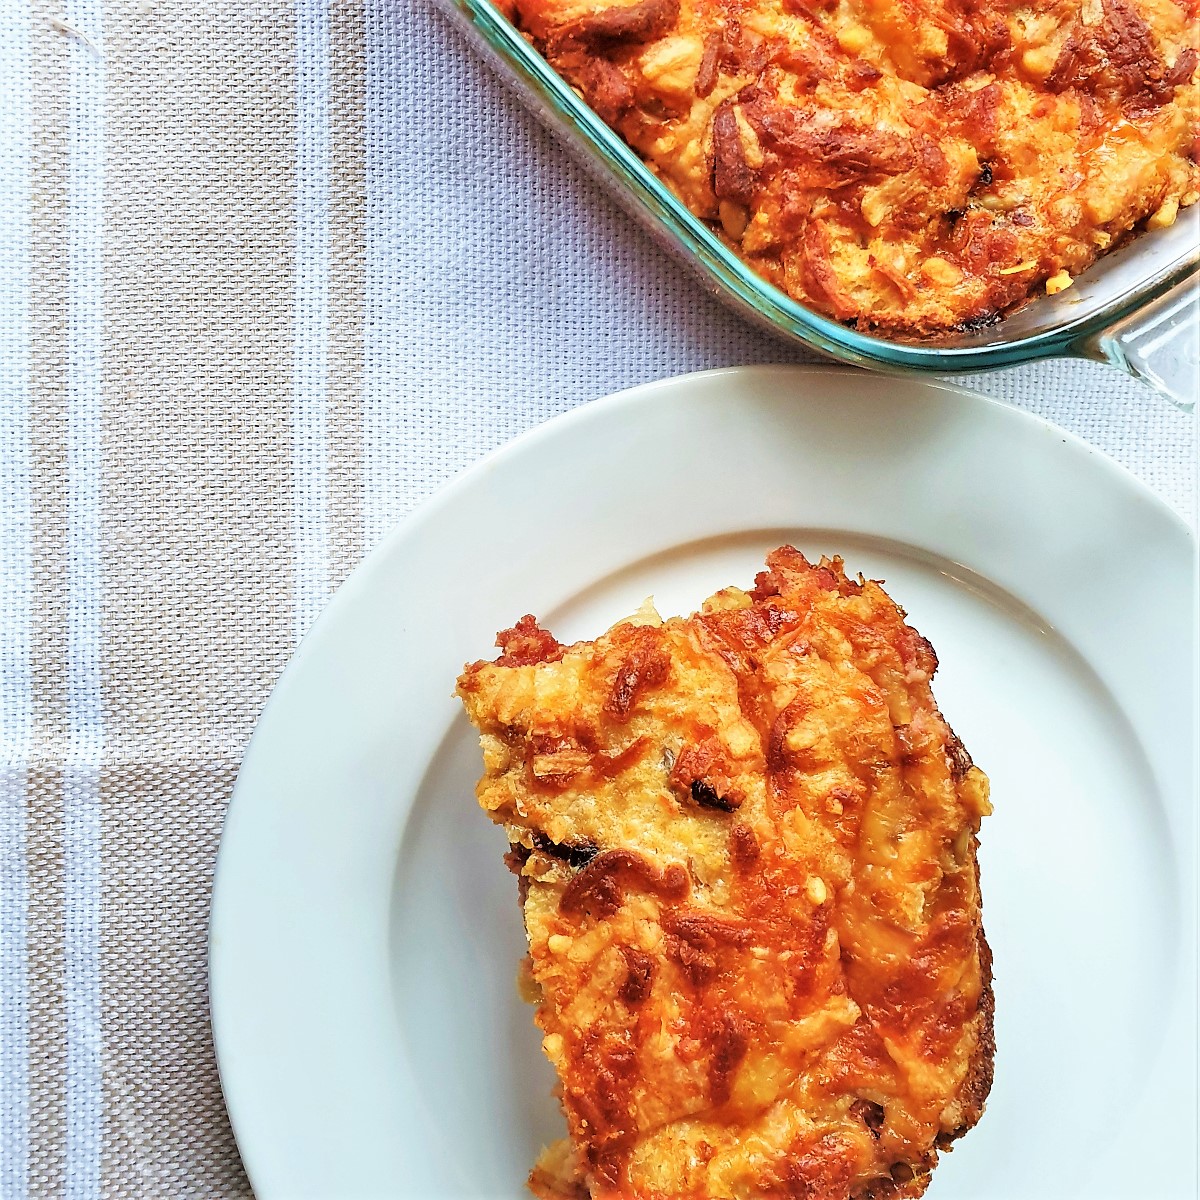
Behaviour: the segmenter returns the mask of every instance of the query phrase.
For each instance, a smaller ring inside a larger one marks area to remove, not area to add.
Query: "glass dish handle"
[[[1093,335],[1079,348],[1084,355],[1116,366],[1149,385],[1184,411],[1193,411],[1200,393],[1200,275],[1192,274],[1153,301]]]

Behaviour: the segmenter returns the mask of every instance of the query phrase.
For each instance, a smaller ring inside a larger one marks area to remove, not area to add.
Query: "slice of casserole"
[[[593,641],[564,647],[529,616],[499,636],[500,657],[466,667],[457,690],[481,735],[485,764],[478,801],[508,835],[530,946],[528,983],[547,1054],[557,1071],[571,1140],[546,1150],[529,1181],[539,1197],[860,1200],[921,1196],[941,1150],[978,1120],[990,1086],[993,1054],[990,958],[981,923],[975,836],[989,807],[987,782],[939,713],[930,690],[936,655],[876,582],[848,579],[839,558],[813,565],[791,546],[772,552],[752,591],[722,590],[691,618],[662,621],[649,609]]]

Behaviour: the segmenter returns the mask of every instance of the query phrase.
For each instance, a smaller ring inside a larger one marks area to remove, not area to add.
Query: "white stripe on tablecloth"
[[[330,267],[330,24],[327,0],[296,0],[297,40],[297,169],[293,449],[295,528],[297,551],[294,611],[297,641],[306,632],[328,598],[330,583],[328,517],[327,419],[328,339]]]
[[[32,588],[31,559],[30,334],[32,142],[30,12],[23,0],[4,0],[0,5],[0,79],[6,82],[0,98],[0,1197],[22,1197],[28,1192],[28,1006],[27,939],[28,883],[25,855],[25,787],[32,732],[32,684],[30,634]]]
[[[406,161],[388,142],[393,130],[403,127],[403,94],[398,83],[404,70],[396,45],[388,38],[394,23],[392,0],[365,0],[365,180],[366,202],[365,241],[364,411],[363,416],[364,462],[363,496],[365,546],[375,545],[403,511],[402,489],[396,486],[398,449],[404,409],[400,399],[407,381],[388,340],[405,328],[402,286],[390,251],[389,240],[403,232],[396,211],[406,198]]]
[[[100,620],[102,579],[99,551],[102,385],[102,255],[105,140],[102,41],[102,0],[68,0],[66,18],[85,38],[70,38],[67,249],[68,253],[68,411],[67,446],[68,496],[68,713],[70,745],[63,775],[64,832],[64,955],[67,1046],[66,1075],[66,1147],[65,1196],[70,1200],[99,1197],[101,1136],[103,1126],[99,973],[100,847],[99,775],[103,733]]]

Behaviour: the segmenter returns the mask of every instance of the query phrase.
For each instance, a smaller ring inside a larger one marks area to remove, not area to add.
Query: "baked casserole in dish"
[[[439,0],[526,100],[662,239],[688,256],[719,294],[770,327],[849,362],[947,371],[988,368],[1064,352],[1115,360],[1187,403],[1195,370],[1194,315],[1197,231],[1200,15],[1194,0],[1065,0],[1040,6],[990,0],[577,0]]]

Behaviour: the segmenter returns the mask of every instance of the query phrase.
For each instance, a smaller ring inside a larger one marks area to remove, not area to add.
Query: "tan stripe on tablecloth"
[[[64,1179],[66,1119],[65,1101],[66,1027],[64,996],[64,919],[61,770],[42,757],[27,772],[26,797],[27,826],[26,834],[29,910],[28,918],[29,1156],[29,1196],[46,1198],[60,1196]],[[35,669],[35,688],[48,683],[45,673]],[[35,710],[44,705],[35,700]]]
[[[365,290],[365,32],[362,4],[354,0],[330,0],[331,71],[330,124],[331,157],[330,216],[331,275],[329,293],[328,378],[329,543],[330,581],[336,587],[361,557],[363,542],[363,484],[362,469]]]
[[[111,756],[102,778],[105,915],[102,937],[106,1039],[103,1188],[106,1195],[232,1197],[248,1189],[221,1101],[207,1017],[206,929],[213,864],[226,802],[248,735],[291,649],[293,574],[290,414],[295,196],[294,13],[284,0],[251,5],[225,0],[204,5],[121,5],[107,19],[106,320],[102,548],[106,564],[104,681]]]
[[[33,141],[32,183],[31,380],[33,624],[31,647],[33,686],[34,759],[27,776],[26,854],[28,878],[29,1191],[33,1197],[61,1195],[64,1181],[66,1134],[65,1085],[66,1058],[62,757],[67,747],[67,393],[67,117],[68,47],[65,36],[49,26],[53,6],[39,0],[33,7],[32,87]]]

